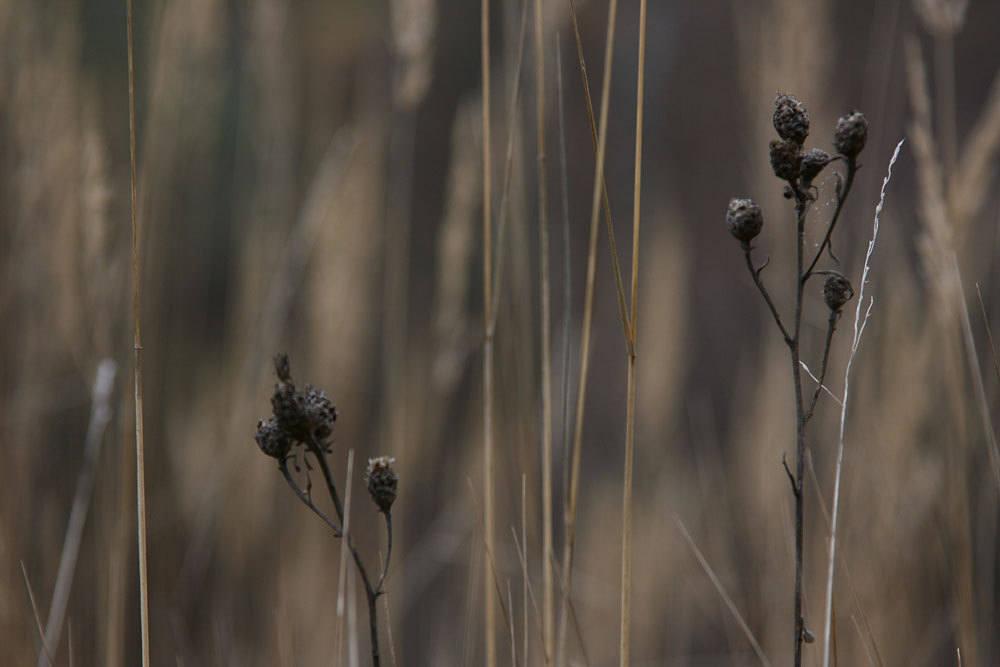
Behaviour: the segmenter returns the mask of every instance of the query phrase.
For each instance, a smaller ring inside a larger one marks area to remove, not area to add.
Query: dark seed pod
[[[323,440],[331,434],[338,415],[337,410],[324,391],[307,385],[304,397],[304,414],[309,422],[312,433],[319,440]]]
[[[803,104],[792,95],[779,94],[775,101],[775,108],[773,116],[773,125],[781,138],[801,146],[808,135],[809,129],[809,117]]]
[[[847,301],[849,301],[854,295],[854,291],[847,278],[838,272],[830,272],[824,284],[823,291],[823,298],[828,307],[833,311],[839,311]]]
[[[762,213],[758,205],[749,199],[732,198],[730,202],[727,214],[727,225],[732,235],[744,244],[748,243],[760,233],[763,223]]]
[[[254,438],[263,453],[269,456],[280,460],[286,457],[291,447],[291,441],[285,431],[281,428],[273,417],[258,422],[257,428]]]
[[[800,175],[803,186],[808,187],[815,178],[832,159],[823,149],[813,148],[803,156],[800,169]]]
[[[770,157],[772,169],[778,178],[789,181],[794,181],[799,177],[802,158],[800,145],[790,140],[771,140],[770,145]]]
[[[388,512],[397,496],[398,478],[392,467],[395,461],[392,457],[381,456],[369,460],[366,475],[367,488],[372,499],[382,512]]]
[[[834,138],[834,146],[837,152],[852,160],[864,149],[867,139],[869,126],[866,117],[860,112],[855,110],[840,118],[837,123]]]

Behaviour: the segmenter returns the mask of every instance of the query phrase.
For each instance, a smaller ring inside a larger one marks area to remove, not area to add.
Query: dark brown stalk
[[[802,388],[800,364],[800,340],[802,307],[805,281],[803,280],[805,232],[804,225],[809,202],[801,191],[796,190],[797,244],[797,276],[796,303],[791,348],[791,355],[796,413],[797,430],[796,439],[796,469],[793,490],[796,503],[795,526],[794,636],[794,667],[801,667],[801,650],[804,631],[804,621],[802,617],[802,591],[804,528],[804,495],[803,491],[806,419],[802,398]],[[827,232],[832,231],[833,222]]]
[[[295,481],[288,469],[287,459],[279,460],[279,467],[285,480],[302,503],[323,520],[331,529],[336,537],[344,539],[364,584],[369,611],[372,659],[374,667],[380,667],[380,656],[377,631],[377,598],[385,592],[383,586],[388,570],[392,547],[392,534],[391,515],[388,511],[384,511],[387,533],[387,549],[385,561],[377,583],[374,587],[349,532],[345,535],[343,528],[344,522],[344,510],[340,500],[322,443],[312,439],[306,445],[317,461],[323,475],[337,515],[337,521],[332,520],[313,503],[308,495]]]

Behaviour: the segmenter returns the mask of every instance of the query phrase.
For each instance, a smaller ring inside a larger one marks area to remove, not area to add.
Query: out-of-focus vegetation
[[[178,0],[136,4],[136,103],[152,664],[336,665],[334,623],[340,544],[301,506],[251,439],[258,419],[270,411],[274,352],[290,352],[299,379],[325,389],[339,410],[331,460],[341,480],[350,448],[357,463],[381,453],[395,457],[399,483],[387,603],[398,665],[483,665],[484,548],[468,481],[482,493],[482,156],[479,3],[468,0]],[[811,144],[830,150],[835,119],[852,108],[864,109],[872,127],[855,188],[834,240],[842,271],[857,285],[885,166],[899,138],[908,137],[889,191],[868,288],[875,307],[853,369],[838,544],[836,635],[840,664],[933,665],[1000,661],[996,441],[1000,387],[988,334],[1000,309],[996,172],[1000,139],[1000,4],[951,0],[695,2],[651,2],[648,10],[633,538],[632,660],[635,665],[748,665],[760,662],[674,523],[679,516],[774,665],[791,662],[793,496],[780,460],[794,451],[794,416],[786,353],[724,223],[729,198],[753,195],[768,221],[756,243],[779,308],[793,303],[793,217],[766,158],[775,93],[790,92],[809,103]],[[91,415],[91,387],[101,359],[114,358],[119,370],[55,665],[136,665],[139,642],[132,389],[131,243],[124,1],[6,0],[0,7],[0,634],[4,664],[32,664],[42,647],[19,562],[24,563],[44,624],[49,611]],[[544,665],[539,626],[510,527],[527,534],[527,573],[541,605],[540,378],[534,54],[527,39],[520,105],[508,127],[521,4],[492,1],[492,209],[497,220],[508,132],[515,132],[504,276],[497,303],[495,432],[496,572],[505,600],[509,583],[519,664]],[[606,233],[601,227],[590,376],[585,412],[572,601],[579,627],[569,626],[570,664],[610,665],[617,655],[626,361]],[[568,392],[572,425],[594,157],[567,0],[544,0],[553,328],[555,545],[561,545],[567,434],[561,406]],[[630,257],[638,0],[621,0],[605,172],[622,264]],[[810,426],[806,491],[805,619],[817,636],[823,621],[827,540],[840,408],[826,396]],[[607,4],[580,0],[577,8],[594,98],[599,99]],[[570,244],[563,243],[555,56],[558,32],[565,92]],[[360,548],[373,559],[384,538],[374,510],[360,502],[351,526]],[[804,316],[804,358],[819,354],[827,321],[818,285]],[[828,384],[839,395],[849,336],[835,339]],[[570,308],[569,388],[563,386],[563,315]],[[498,612],[499,664],[509,664],[511,644]],[[831,205],[834,183],[823,176],[816,209]],[[572,297],[566,303],[561,263],[570,254]],[[354,635],[364,664],[368,640],[363,619]],[[805,664],[820,664],[820,642],[805,648]]]

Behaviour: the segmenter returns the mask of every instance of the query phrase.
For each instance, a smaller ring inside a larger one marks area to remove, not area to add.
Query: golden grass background
[[[257,420],[270,412],[271,354],[288,350],[295,379],[325,388],[340,410],[332,462],[342,478],[348,456],[395,455],[400,479],[388,604],[399,665],[475,665],[483,663],[483,543],[467,483],[482,491],[482,255],[479,3],[464,1],[179,0],[136,4],[136,80],[152,664],[337,665],[334,611],[340,546],[295,499],[250,438]],[[765,210],[759,255],[773,257],[765,276],[779,307],[792,303],[792,212],[766,162],[775,92],[796,93],[813,117],[809,144],[829,148],[836,117],[856,106],[873,125],[861,174],[834,241],[844,270],[857,281],[885,166],[898,139],[908,139],[889,190],[869,290],[876,304],[854,368],[840,525],[836,602],[838,664],[939,665],[1000,662],[998,488],[991,457],[999,386],[986,333],[1000,304],[996,167],[1000,142],[1000,8],[991,2],[763,0],[745,3],[650,3],[648,18],[633,536],[632,662],[636,665],[758,665],[757,658],[673,523],[679,515],[774,664],[791,660],[792,500],[780,457],[794,449],[794,414],[784,349],[722,220],[730,196],[752,196]],[[0,379],[4,399],[0,405],[0,663],[31,664],[41,647],[20,565],[24,563],[45,622],[55,581],[90,415],[90,388],[100,359],[117,359],[119,371],[56,664],[136,665],[139,645],[133,442],[125,2],[9,0],[0,5]],[[511,588],[519,661],[527,627],[528,664],[543,664],[535,613],[523,598],[522,572],[510,527],[521,533],[523,475],[529,572],[536,599],[541,595],[540,371],[534,74],[526,63],[515,126],[507,128],[521,5],[498,0],[493,3],[493,211],[498,205],[508,131],[515,130],[509,236],[496,321],[496,573]],[[617,653],[626,359],[607,245],[602,228],[572,593],[586,652],[570,631],[571,664],[613,665]],[[566,2],[545,0],[549,209],[552,271],[555,494],[564,497],[563,279],[554,35],[560,33],[565,93],[572,280],[569,405],[574,403],[593,152]],[[638,1],[622,1],[618,18],[606,171],[622,264],[629,265]],[[827,531],[821,504],[830,505],[839,407],[825,398],[810,429],[809,450],[817,484],[807,483],[805,622],[818,636],[822,625]],[[595,100],[599,97],[607,4],[595,0],[577,5]],[[373,508],[357,492],[352,527],[371,562],[383,540]],[[825,319],[817,289],[805,316],[804,356],[817,362]],[[850,316],[835,339],[829,384],[840,393]],[[507,630],[498,627],[500,665],[511,661]],[[820,664],[819,643],[806,647],[805,664]],[[556,502],[556,545],[561,545],[562,505]],[[358,631],[362,665],[368,638]]]

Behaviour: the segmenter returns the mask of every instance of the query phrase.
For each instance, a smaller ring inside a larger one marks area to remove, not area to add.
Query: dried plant
[[[372,581],[345,525],[345,512],[327,458],[332,449],[330,439],[337,416],[337,410],[324,391],[308,385],[302,390],[297,389],[291,378],[289,357],[282,353],[273,358],[278,380],[271,400],[273,411],[271,416],[258,422],[254,438],[263,453],[275,459],[284,478],[299,499],[328,525],[336,537],[344,539],[364,584],[368,606],[373,667],[380,667],[380,657],[377,627],[376,600],[385,592],[384,585],[392,550],[391,508],[397,496],[398,478],[393,469],[394,457],[381,456],[369,460],[365,480],[369,494],[385,520],[387,536],[386,552],[378,579]],[[313,503],[311,495],[312,484],[309,473],[312,469],[311,459],[318,464],[335,510],[335,518],[331,518]],[[302,488],[288,468],[289,460],[299,474],[305,469],[306,487]]]
[[[763,228],[763,217],[760,207],[750,199],[732,198],[727,215],[728,228],[742,247],[747,267],[789,349],[792,369],[796,417],[796,456],[794,474],[783,457],[782,462],[791,484],[795,502],[794,652],[794,666],[800,667],[802,643],[815,641],[802,616],[804,525],[804,475],[806,427],[814,412],[823,387],[833,335],[844,306],[854,295],[853,288],[845,276],[835,270],[818,270],[817,265],[826,252],[836,262],[832,244],[832,236],[860,165],[856,160],[867,142],[868,122],[863,113],[852,111],[838,119],[832,143],[839,156],[832,157],[820,148],[804,149],[804,142],[809,133],[809,117],[804,105],[791,95],[779,94],[775,102],[773,125],[780,138],[770,141],[771,166],[776,176],[786,182],[782,194],[795,202],[797,262],[794,315],[790,328],[783,320],[763,281],[761,275],[769,260],[758,266],[753,264],[751,243]],[[828,324],[816,388],[807,403],[802,389],[801,329],[805,289],[809,279],[817,275],[827,275],[821,294],[829,310]],[[813,182],[827,166],[836,161],[844,162],[845,172],[835,174],[835,205],[819,246],[811,257],[807,257],[806,234],[807,216],[819,193]]]

